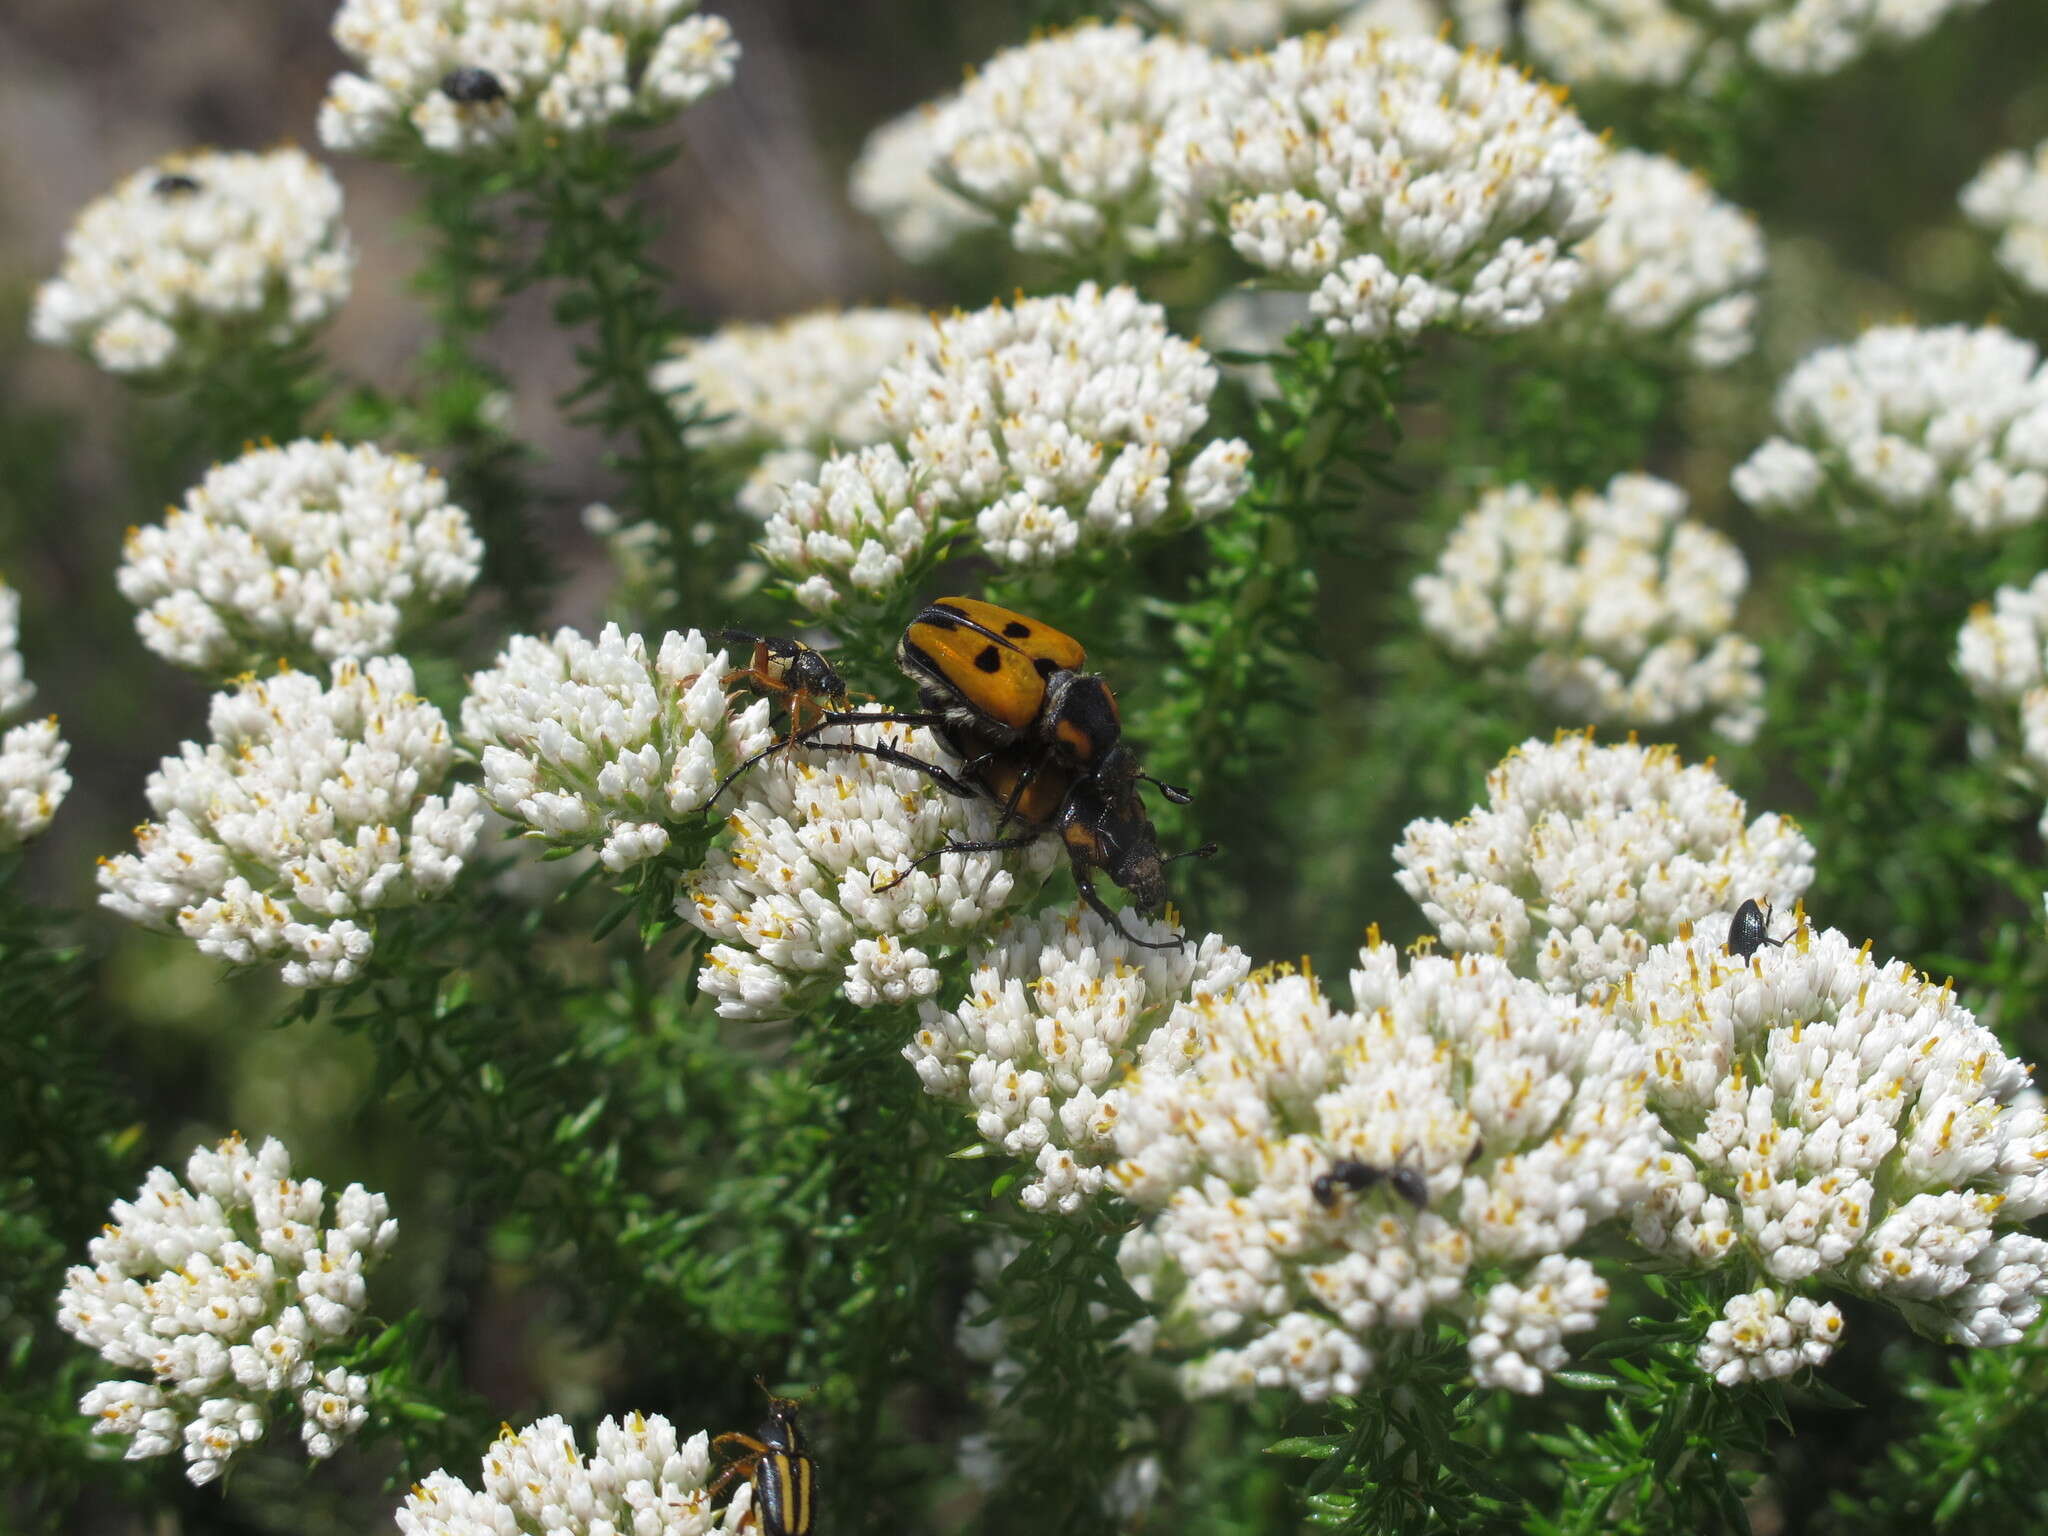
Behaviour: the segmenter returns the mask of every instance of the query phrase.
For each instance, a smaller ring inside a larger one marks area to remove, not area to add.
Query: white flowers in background
[[[682,340],[650,376],[656,388],[669,393],[693,443],[759,461],[738,500],[742,509],[764,520],[774,512],[782,487],[813,477],[827,453],[874,444],[886,435],[870,394],[882,371],[934,327],[928,315],[905,307],[815,311],[771,324],[732,323],[706,337]],[[692,423],[698,414],[714,419]]]
[[[1759,649],[1730,631],[1748,576],[1737,546],[1723,535],[1683,516],[1688,502],[1681,488],[1648,475],[1618,474],[1601,494],[1581,490],[1569,502],[1519,483],[1487,492],[1452,532],[1436,568],[1412,585],[1425,628],[1455,654],[1470,658],[1527,658],[1525,684],[1573,724],[1618,722],[1655,727],[1713,711],[1712,728],[1739,742],[1752,739],[1763,717]]]
[[[100,861],[101,904],[134,922],[194,939],[203,953],[240,965],[283,956],[282,979],[301,988],[352,980],[373,952],[374,913],[436,896],[452,886],[476,842],[485,810],[475,790],[463,784],[440,793],[455,751],[445,720],[434,706],[413,694],[412,670],[401,657],[338,662],[328,687],[309,674],[286,671],[265,680],[247,678],[211,700],[209,746],[186,742],[149,777],[146,793],[156,819],[137,828],[137,852]]]
[[[752,1529],[750,1483],[737,1481],[722,1512],[713,1510],[707,1486],[714,1480],[709,1434],[702,1431],[684,1440],[665,1417],[635,1413],[599,1423],[592,1452],[582,1452],[568,1423],[551,1415],[516,1431],[506,1425],[481,1460],[479,1490],[438,1469],[416,1484],[394,1516],[401,1536],[608,1536],[625,1531],[653,1536],[701,1536]]]
[[[982,550],[1003,565],[1052,561],[1083,543],[1111,542],[1216,516],[1236,502],[1249,486],[1249,448],[1237,438],[1197,444],[1218,375],[1206,352],[1167,331],[1163,310],[1122,286],[1105,291],[1088,282],[1071,295],[1018,301],[940,320],[917,348],[882,374],[870,397],[890,441],[826,461],[815,481],[790,488],[761,545],[770,561],[797,582],[797,600],[822,613],[853,595],[878,603],[971,524]]]
[[[366,1277],[389,1248],[398,1230],[384,1197],[351,1183],[335,1200],[330,1218],[321,1182],[291,1178],[289,1152],[276,1138],[254,1151],[237,1135],[191,1154],[183,1185],[167,1168],[153,1168],[133,1201],[115,1201],[109,1224],[87,1244],[92,1267],[71,1267],[58,1300],[58,1325],[132,1377],[103,1383],[84,1395],[79,1410],[96,1418],[95,1433],[129,1437],[128,1460],[159,1456],[181,1448],[194,1484],[212,1482],[241,1447],[261,1439],[273,1417],[296,1405],[307,1455],[325,1459],[367,1419],[368,1381],[330,1362],[367,1308]]]
[[[1811,77],[1837,73],[1869,51],[1916,42],[1952,13],[1982,4],[1984,0],[1716,0],[1702,7],[1675,0],[1530,0],[1521,24],[1530,59],[1549,76],[1574,85],[1610,85],[1710,92],[1745,58],[1771,75]]]
[[[215,671],[296,650],[325,661],[390,652],[409,622],[461,600],[481,568],[483,548],[462,508],[448,504],[445,480],[419,461],[376,448],[305,439],[280,447],[257,448],[213,469],[160,524],[129,531],[116,581],[122,595],[139,608],[136,627],[146,647],[176,664]]]
[[[1362,38],[1304,37],[1231,64],[1203,96],[1183,102],[1170,116],[1154,159],[1169,226],[1189,236],[1218,225],[1241,257],[1285,285],[1312,291],[1311,310],[1332,335],[1368,338],[1409,335],[1438,323],[1489,333],[1533,327],[1572,297],[1583,274],[1565,250],[1596,227],[1605,204],[1604,147],[1550,89],[1492,58],[1427,39],[1369,34]]]
[[[921,1002],[919,1030],[904,1052],[929,1092],[967,1106],[985,1143],[1033,1165],[1037,1173],[1018,1193],[1026,1208],[1072,1214],[1102,1187],[1127,1073],[1140,1062],[1185,1061],[1199,1046],[1191,1008],[1229,992],[1250,969],[1244,954],[1212,934],[1193,949],[1137,950],[1092,911],[1076,917],[1056,911],[1006,926],[977,949],[967,994],[952,1010]],[[1167,924],[1126,918],[1140,936],[1157,942],[1174,936]]]
[[[670,844],[669,825],[701,810],[726,774],[775,740],[768,699],[756,699],[736,714],[729,708],[724,679],[730,668],[725,651],[712,649],[699,632],[668,633],[651,660],[644,639],[608,624],[595,643],[565,627],[549,639],[515,635],[491,668],[472,676],[462,710],[463,735],[482,760],[485,797],[495,809],[556,846],[595,846],[606,869],[617,872],[661,855]]]
[[[1823,348],[1800,362],[1778,389],[1774,409],[1780,431],[1734,470],[1731,483],[1737,495],[1763,512],[1817,512],[1850,527],[1886,516],[1902,520],[1935,518],[1979,535],[2031,522],[2048,509],[2048,374],[2039,369],[2036,347],[1998,328],[1880,326],[1866,331],[1853,344]]]
[[[1088,23],[1002,51],[974,72],[937,113],[930,139],[937,179],[1009,225],[1010,239],[1020,251],[1073,258],[1109,247],[1149,256],[1163,243],[1150,157],[1168,111],[1208,91],[1220,66],[1206,48],[1169,37],[1150,37],[1129,24]]]
[[[1944,986],[1896,961],[1881,964],[1837,931],[1800,931],[1744,960],[1724,953],[1727,930],[1718,920],[1653,951],[1615,996],[1612,1015],[1651,1053],[1650,1100],[1685,1148],[1694,1176],[1664,1188],[1635,1212],[1638,1240],[1693,1264],[1738,1264],[1777,1288],[1836,1285],[1892,1303],[1925,1332],[1956,1343],[2011,1344],[2037,1318],[2048,1287],[2048,1243],[2017,1230],[2048,1210],[2048,1121],[2026,1071]],[[1700,1351],[1700,1364],[1725,1380],[1774,1376],[1824,1356],[1841,1326],[1832,1308],[1802,1310],[1761,1293],[1730,1309]]]
[[[1749,352],[1757,303],[1754,291],[1768,267],[1764,241],[1754,216],[1715,196],[1706,179],[1662,156],[1626,149],[1616,152],[1607,163],[1611,196],[1605,220],[1571,251],[1585,271],[1586,292],[1613,328],[1626,337],[1670,337],[1697,366],[1717,369]]]
[[[1595,1008],[1553,996],[1491,956],[1418,956],[1404,976],[1396,950],[1373,933],[1352,976],[1355,1012],[1337,1010],[1308,976],[1259,974],[1227,996],[1190,1005],[1203,1045],[1189,1060],[1143,1062],[1123,1088],[1111,1180],[1145,1215],[1119,1251],[1123,1270],[1153,1313],[1130,1342],[1192,1356],[1181,1378],[1191,1396],[1285,1387],[1312,1401],[1365,1389],[1383,1349],[1452,1320],[1466,1327],[1474,1381],[1531,1394],[1567,1359],[1563,1339],[1593,1326],[1608,1290],[1588,1261],[1569,1253],[1591,1229],[1647,1198],[1668,1173],[1672,1153],[1644,1101],[1645,1052]],[[1418,1209],[1385,1180],[1363,1191],[1341,1186],[1319,1201],[1315,1182],[1342,1158],[1416,1178],[1428,1202]]]
[[[80,350],[109,372],[131,376],[162,375],[175,368],[204,369],[210,362],[249,345],[288,346],[324,322],[348,296],[355,253],[341,221],[342,191],[332,174],[295,148],[259,154],[194,151],[172,155],[134,173],[81,212],[67,236],[60,273],[37,289],[29,331],[38,342]]]
[[[2029,152],[2009,149],[1995,156],[1962,191],[1959,202],[1969,220],[2000,233],[1995,259],[2019,284],[2037,294],[2048,294],[2048,139]]]
[[[59,733],[55,716],[11,726],[0,738],[0,853],[12,852],[46,829],[71,787],[72,778],[63,766],[70,749]],[[0,581],[0,725],[26,708],[36,694],[35,686],[26,679],[19,650],[20,594]]]
[[[1332,30],[1354,34],[1377,31],[1406,36],[1439,37],[1454,20],[1463,41],[1497,49],[1507,41],[1508,31],[1496,0],[1385,0],[1139,0],[1130,7],[1173,30],[1227,52],[1270,45],[1285,36],[1315,30]]]
[[[333,21],[333,38],[357,69],[334,76],[319,115],[320,139],[329,149],[388,154],[415,140],[431,152],[462,155],[503,150],[531,123],[544,133],[574,133],[660,121],[733,79],[740,49],[723,17],[694,14],[697,0],[344,0]]]
[[[939,948],[963,943],[1035,891],[1060,852],[1059,839],[1048,836],[1013,854],[948,853],[905,874],[909,862],[955,841],[986,841],[996,833],[997,807],[943,792],[923,773],[855,753],[834,753],[823,740],[779,755],[750,770],[733,791],[732,842],[714,848],[677,901],[678,914],[716,941],[698,972],[698,983],[726,1018],[785,1018],[834,987],[858,1007],[902,1003],[933,995],[940,979],[932,961]],[[831,739],[885,745],[931,763],[954,764],[928,731],[881,724],[840,728]]]
[[[994,225],[990,216],[935,180],[932,171],[936,158],[934,136],[939,114],[950,102],[951,97],[919,106],[882,124],[869,134],[849,174],[849,198],[855,207],[876,221],[887,244],[905,260],[924,263],[940,255],[964,235]]]
[[[2026,588],[2000,587],[1992,604],[1979,604],[1959,632],[1956,665],[1973,694],[1986,702],[2017,705],[2017,722],[2022,758],[2039,788],[2048,789],[2048,572],[2042,572]],[[2042,826],[2048,829],[2048,810],[2043,811]]]
[[[1535,977],[1555,992],[1607,996],[1656,944],[1676,936],[1680,925],[1731,912],[1750,898],[1788,909],[1814,879],[1813,848],[1792,821],[1769,812],[1750,821],[1743,801],[1707,766],[1686,767],[1669,746],[1595,746],[1589,732],[1522,744],[1487,776],[1488,801],[1457,822],[1411,821],[1395,851],[1400,886],[1419,902],[1447,948],[1504,957],[1518,975]]]

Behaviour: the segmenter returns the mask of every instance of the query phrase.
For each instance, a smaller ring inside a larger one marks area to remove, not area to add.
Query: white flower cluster
[[[997,807],[943,792],[923,773],[857,753],[835,753],[822,741],[778,755],[749,771],[735,790],[731,843],[714,848],[676,903],[679,914],[715,941],[697,976],[723,1017],[751,1019],[787,1018],[834,982],[856,1007],[900,1004],[933,995],[940,981],[929,950],[964,942],[1036,889],[1059,854],[1059,839],[1047,837],[1014,854],[948,853],[905,874],[909,862],[956,841],[985,841],[995,834]],[[832,739],[886,746],[931,763],[955,764],[928,731],[881,724],[843,727]]]
[[[919,1031],[904,1051],[928,1092],[969,1106],[983,1141],[1034,1166],[1036,1174],[1019,1192],[1026,1208],[1073,1214],[1101,1188],[1120,1110],[1124,1080],[1135,1064],[1187,1059],[1200,1045],[1192,1022],[1205,999],[1228,994],[1250,969],[1244,954],[1212,934],[1195,949],[1136,950],[1094,912],[1074,916],[1055,912],[1007,925],[978,949],[967,995],[952,1010],[921,1002]],[[1157,942],[1175,935],[1171,926],[1126,918],[1140,936]]]
[[[707,1486],[714,1480],[709,1437],[703,1430],[684,1441],[664,1416],[633,1413],[619,1420],[607,1418],[597,1428],[594,1449],[586,1458],[567,1422],[551,1415],[516,1431],[506,1426],[481,1460],[480,1491],[440,1469],[415,1486],[395,1515],[401,1536],[697,1536],[753,1530],[751,1485],[740,1479],[722,1511],[714,1511]]]
[[[664,119],[732,81],[740,50],[728,23],[718,16],[693,14],[698,0],[344,0],[332,24],[334,40],[358,68],[333,77],[319,114],[320,139],[329,149],[386,154],[414,141],[434,153],[462,155],[502,152],[532,123],[547,135],[596,131],[615,123],[637,125]]]
[[[1311,1401],[1362,1390],[1382,1349],[1452,1319],[1466,1326],[1474,1381],[1531,1394],[1567,1359],[1563,1338],[1593,1326],[1608,1290],[1589,1262],[1568,1252],[1593,1228],[1649,1197],[1672,1172],[1669,1145],[1644,1103],[1645,1052],[1594,1008],[1554,996],[1492,957],[1422,955],[1402,974],[1397,952],[1374,933],[1352,976],[1355,1012],[1336,1010],[1308,976],[1258,975],[1226,997],[1192,1005],[1203,1046],[1190,1060],[1143,1063],[1124,1087],[1111,1180],[1146,1216],[1119,1250],[1125,1274],[1156,1315],[1135,1329],[1132,1344],[1194,1353],[1182,1381],[1191,1396],[1285,1386]],[[1418,1181],[1427,1203],[1412,1205],[1388,1177],[1363,1188],[1329,1178],[1342,1159]]]
[[[1783,944],[1740,959],[1724,951],[1727,930],[1717,921],[1653,951],[1614,998],[1613,1015],[1651,1054],[1650,1098],[1695,1165],[1693,1177],[1665,1186],[1635,1212],[1635,1236],[1649,1247],[1698,1264],[1740,1263],[1778,1287],[1825,1281],[1893,1303],[1929,1333],[1971,1346],[2011,1344],[2036,1319],[2048,1289],[2048,1243],[2017,1230],[2048,1210],[2048,1117],[2026,1071],[1953,995],[1898,960],[1881,964],[1838,932],[1800,929]],[[1797,1314],[1774,1298],[1730,1307],[1726,1336],[1710,1333],[1699,1362],[1725,1380],[1775,1375],[1823,1356],[1841,1327],[1831,1308]]]
[[[1400,886],[1419,902],[1449,949],[1505,957],[1517,974],[1538,978],[1554,992],[1605,996],[1661,941],[1752,898],[1789,909],[1814,878],[1813,849],[1794,822],[1771,813],[1749,820],[1745,805],[1708,766],[1686,767],[1669,746],[1595,746],[1589,732],[1522,744],[1487,776],[1488,800],[1455,824],[1433,819],[1411,822],[1395,852]]]
[[[189,1480],[201,1485],[218,1478],[237,1449],[257,1441],[287,1400],[298,1407],[306,1453],[317,1460],[331,1455],[367,1418],[368,1381],[322,1359],[346,1339],[367,1307],[366,1276],[389,1248],[398,1230],[384,1197],[353,1183],[337,1197],[330,1224],[321,1182],[291,1178],[288,1150],[274,1138],[253,1152],[238,1135],[191,1154],[184,1185],[166,1168],[153,1168],[134,1200],[114,1202],[111,1221],[87,1246],[92,1265],[72,1267],[58,1300],[58,1324],[117,1368],[142,1375],[97,1385],[80,1401],[80,1411],[96,1418],[95,1433],[130,1437],[128,1460],[164,1455],[182,1445]]]
[[[1286,285],[1311,290],[1311,310],[1332,335],[1378,338],[1447,323],[1486,333],[1533,327],[1573,297],[1583,272],[1566,250],[1598,225],[1606,200],[1604,147],[1553,91],[1491,58],[1434,40],[1371,33],[1362,38],[1310,36],[1235,62],[1219,73],[1215,87],[1171,113],[1154,160],[1169,234],[1194,235],[1220,224],[1238,255]]]
[[[990,216],[938,182],[932,173],[936,161],[935,132],[939,116],[951,102],[950,97],[916,107],[882,124],[869,134],[849,174],[849,197],[854,206],[876,221],[887,244],[906,261],[925,262],[937,257],[968,232],[993,226]]]
[[[1008,225],[1012,243],[1021,251],[1074,259],[1109,246],[1148,256],[1163,243],[1150,156],[1170,110],[1209,91],[1221,66],[1206,48],[1170,37],[1150,37],[1130,24],[1089,23],[1002,51],[970,75],[963,87],[937,111],[930,142],[937,179]]]
[[[764,520],[774,512],[782,487],[814,477],[824,457],[837,450],[873,445],[886,435],[870,393],[884,369],[933,328],[928,315],[905,307],[815,311],[772,324],[731,324],[707,337],[678,342],[672,357],[652,369],[652,384],[669,395],[686,421],[700,414],[713,419],[686,428],[693,440],[708,447],[737,450],[760,461],[738,501],[742,509]]]
[[[354,977],[374,950],[373,913],[438,895],[452,886],[477,840],[485,810],[475,790],[463,784],[440,794],[455,750],[445,720],[434,706],[413,694],[412,670],[401,657],[337,663],[330,687],[308,674],[286,671],[266,680],[248,678],[211,700],[209,746],[187,742],[150,777],[145,791],[157,819],[137,828],[137,852],[100,861],[101,904],[136,923],[192,938],[205,953],[240,965],[283,954],[285,983],[302,988],[343,983]]]
[[[1709,369],[1725,366],[1750,352],[1757,301],[1754,291],[1768,267],[1764,240],[1754,216],[1717,197],[1703,177],[1662,156],[1626,149],[1616,152],[1607,163],[1611,197],[1604,221],[1571,252],[1584,269],[1587,295],[1598,303],[1606,320],[1625,337],[1672,338],[1695,364]]]
[[[446,482],[422,462],[373,447],[303,439],[281,447],[256,448],[213,470],[161,524],[130,531],[116,580],[122,595],[139,608],[136,627],[146,647],[174,663],[215,672],[296,650],[325,661],[390,652],[409,622],[461,599],[480,572],[483,548],[462,508],[448,504]]]
[[[1530,58],[1546,74],[1573,85],[1610,85],[1709,92],[1721,84],[1744,56],[1765,71],[1782,77],[1834,75],[1871,50],[1916,42],[1952,13],[1982,4],[1984,0],[1710,0],[1702,6],[1679,0],[1530,0],[1521,24]]]
[[[2042,572],[2026,588],[2000,587],[1992,604],[1979,604],[1959,632],[1956,665],[1972,693],[1986,702],[2018,705],[2018,725],[2022,757],[2041,788],[2048,789],[2048,572]],[[2048,810],[2043,811],[2044,835],[2048,835]]]
[[[892,441],[826,461],[816,481],[791,487],[761,546],[772,563],[799,580],[796,597],[813,611],[827,611],[852,593],[875,600],[900,585],[920,560],[932,558],[970,513],[982,550],[1004,565],[1053,561],[1082,543],[1116,540],[1218,515],[1249,488],[1249,449],[1241,439],[1211,440],[1192,453],[1219,375],[1205,352],[1167,331],[1163,310],[1124,286],[1105,291],[1087,282],[1073,294],[1001,304],[939,321],[924,342],[881,376],[869,398]]]
[[[72,786],[71,776],[63,766],[70,749],[59,733],[55,716],[11,726],[0,738],[0,853],[12,852],[45,830]],[[14,589],[0,581],[0,725],[19,712],[34,698],[35,686],[26,679],[18,647],[20,600]]]
[[[328,318],[348,296],[354,251],[341,222],[342,191],[333,176],[298,149],[285,148],[262,154],[197,151],[173,155],[134,173],[82,211],[67,236],[60,273],[37,289],[30,331],[38,342],[82,350],[108,372],[156,376],[181,363],[195,369],[252,342],[282,347],[302,337]]]
[[[1748,577],[1740,551],[1725,536],[1685,517],[1687,497],[1676,485],[1641,474],[1622,474],[1600,494],[1581,490],[1569,502],[1519,483],[1487,492],[1453,531],[1434,572],[1418,577],[1412,586],[1425,627],[1452,652],[1467,657],[1528,654],[1526,686],[1574,722],[1620,722],[1656,727],[1712,711],[1712,728],[1739,742],[1751,740],[1762,720],[1760,650],[1731,629]]]
[[[1938,516],[1973,533],[1988,533],[2036,521],[2048,507],[2048,379],[2033,345],[1997,328],[1881,326],[1865,331],[1853,344],[1825,348],[1804,359],[1781,384],[1774,404],[1779,431],[1735,469],[1731,484],[1743,501],[1765,512],[1821,511],[1850,526],[1876,516]]]
[[[2037,294],[2048,294],[2048,139],[2029,152],[2010,149],[1994,157],[1962,191],[1959,204],[1971,221],[2000,233],[1995,258],[2018,283]]]
[[[1696,1363],[1724,1386],[1789,1377],[1802,1369],[1819,1366],[1831,1357],[1844,1325],[1835,1303],[1817,1303],[1805,1296],[1782,1297],[1774,1288],[1763,1287],[1731,1298],[1696,1352]]]
[[[756,699],[740,713],[731,712],[723,679],[731,668],[725,652],[712,650],[699,632],[668,633],[651,661],[643,638],[607,624],[596,643],[565,627],[549,639],[515,635],[491,668],[472,677],[462,711],[463,736],[483,761],[484,796],[495,809],[556,846],[597,845],[603,866],[616,873],[661,855],[671,843],[668,825],[701,810],[725,775],[775,740],[768,699]]]

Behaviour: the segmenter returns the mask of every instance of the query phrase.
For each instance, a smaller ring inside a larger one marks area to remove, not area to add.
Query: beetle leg
[[[1027,846],[1039,840],[1044,832],[1032,832],[1009,838],[967,842],[952,841],[919,857],[887,880],[871,888],[877,894],[893,888],[904,880],[919,866],[949,853],[1002,852]]]
[[[1104,902],[1096,888],[1091,872],[1077,861],[1071,866],[1074,879],[1083,901],[1127,942],[1137,947],[1160,950],[1187,948],[1189,941],[1184,936],[1165,941],[1150,941],[1139,938],[1126,928],[1119,913]]]

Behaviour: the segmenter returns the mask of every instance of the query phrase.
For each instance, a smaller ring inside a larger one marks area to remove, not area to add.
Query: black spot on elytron
[[[1021,639],[1029,637],[1032,633],[1030,626],[1020,621],[1012,620],[1005,624],[1003,632],[1006,636],[1015,639]]]
[[[1059,669],[1058,664],[1050,658],[1041,656],[1035,659],[1034,666],[1041,677],[1049,680]]]
[[[1001,669],[1001,655],[995,646],[991,645],[983,648],[975,657],[974,664],[981,671],[992,674]]]
[[[953,618],[928,616],[920,620],[920,627],[928,628],[942,632],[950,633],[961,627]]]
[[[967,616],[963,610],[943,603],[931,604],[930,612],[948,615],[956,619],[965,619]]]

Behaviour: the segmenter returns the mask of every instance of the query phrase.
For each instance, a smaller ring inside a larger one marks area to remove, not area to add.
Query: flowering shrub
[[[30,200],[0,222],[24,287],[0,430],[0,1525],[35,1530],[398,1530],[408,1536],[1390,1531],[2030,1530],[2048,1421],[2048,1028],[2048,382],[2038,81],[2048,15],[2010,0],[1154,0],[963,7],[857,0],[803,26],[683,0],[344,0],[169,49],[68,48],[28,107],[89,81],[92,122],[154,159],[63,225]],[[103,59],[203,72],[210,134],[300,148],[185,148]]]

